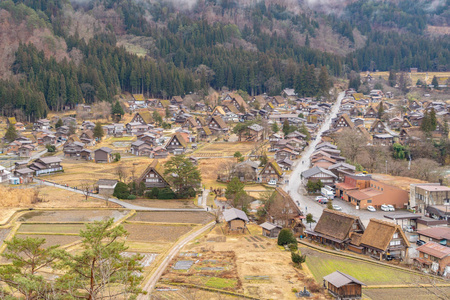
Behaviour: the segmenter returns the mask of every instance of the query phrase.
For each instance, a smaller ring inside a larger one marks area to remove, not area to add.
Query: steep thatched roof
[[[159,165],[158,159],[154,159],[152,162],[145,170],[137,180],[137,182],[138,184],[143,181],[144,181],[145,177],[150,171],[154,171],[157,175],[159,175],[162,180],[168,185],[170,184],[165,180],[164,176],[164,172],[163,168],[160,163]]]
[[[369,224],[361,239],[361,245],[367,246],[385,251],[393,237],[394,233],[398,232],[399,236],[403,238],[405,244],[409,247],[410,245],[405,235],[400,226],[393,223],[387,222],[381,220],[375,219],[370,219]]]
[[[327,209],[324,210],[314,230],[314,231],[323,235],[328,236],[342,241],[349,238],[349,234],[352,229],[352,227],[355,222],[359,222],[361,227],[364,228],[358,216],[350,215],[345,213]]]

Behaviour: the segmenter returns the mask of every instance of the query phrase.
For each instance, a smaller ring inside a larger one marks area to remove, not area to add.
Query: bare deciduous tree
[[[333,139],[336,141],[337,145],[342,152],[343,157],[344,156],[352,162],[355,162],[356,158],[362,147],[364,147],[367,143],[367,139],[362,135],[356,131],[349,129],[345,129],[340,132],[334,135]]]
[[[120,182],[124,182],[122,181],[126,178],[127,174],[126,170],[122,164],[119,164],[116,166],[115,173],[118,177]]]
[[[89,182],[83,182],[80,187],[80,189],[85,197],[85,201],[87,201],[89,196],[91,193],[92,186],[91,185]]]

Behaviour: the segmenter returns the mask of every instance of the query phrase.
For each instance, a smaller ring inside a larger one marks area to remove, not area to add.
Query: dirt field
[[[0,229],[0,246],[2,245],[4,240],[8,235],[10,231],[10,229]]]
[[[81,224],[22,224],[19,228],[18,232],[21,233],[59,233],[66,234],[64,233],[75,234],[79,234],[80,230],[84,229],[87,227],[85,225]]]
[[[147,157],[131,157],[127,158],[123,158],[118,163],[100,164],[79,160],[65,160],[62,164],[65,172],[47,176],[44,179],[62,184],[66,184],[72,187],[79,186],[83,183],[95,184],[100,179],[112,179],[119,180],[119,176],[117,174],[117,170],[119,166],[123,166],[125,176],[127,180],[133,178],[133,171],[135,178],[139,177],[145,169],[153,160]]]
[[[281,250],[276,244],[276,240],[262,237],[260,227],[255,225],[248,225],[252,234],[240,235],[232,235],[224,236],[221,226],[216,226],[212,231],[184,247],[181,252],[193,252],[202,254],[210,251],[221,252],[235,252],[236,272],[238,280],[237,288],[234,291],[263,299],[296,299],[295,295],[291,292],[292,288],[301,289],[313,279],[307,279],[305,273],[300,270],[294,268],[291,264],[290,252]],[[222,285],[226,287],[230,282],[213,280],[214,284]],[[314,293],[315,299],[324,299],[323,293]],[[228,276],[223,276],[222,280],[230,277]],[[217,275],[211,274],[210,276],[221,277]],[[234,270],[230,270],[231,275]]]
[[[189,208],[199,208],[194,204],[192,199],[182,200],[177,199],[175,200],[167,200],[145,199],[137,199],[135,200],[121,200],[123,201],[131,204],[145,207],[164,208],[178,208],[182,209]]]
[[[16,234],[15,236],[23,239],[28,237],[37,238],[45,238],[46,240],[45,245],[44,243],[43,247],[47,247],[55,245],[58,245],[63,246],[80,240],[82,239],[78,236],[57,235],[38,235]]]
[[[391,285],[408,284],[415,286],[421,282],[425,282],[425,277],[400,270],[390,268],[380,265],[373,264],[366,262],[345,258],[335,256],[320,252],[307,248],[300,248],[303,254],[307,254],[307,263],[308,267],[313,274],[319,284],[321,282],[323,277],[337,270],[339,270],[363,282],[368,285]]]
[[[386,174],[371,174],[373,178],[373,179],[393,185],[409,192],[410,190],[410,184],[415,184],[426,183],[428,182],[408,177],[394,176],[393,176]]]
[[[214,157],[233,156],[235,152],[239,151],[242,155],[246,155],[255,148],[256,143],[252,142],[225,142],[223,143],[210,143],[205,145],[194,152],[192,156],[199,157]]]
[[[70,210],[68,211],[34,211],[26,214],[19,218],[19,222],[38,222],[42,223],[47,222],[69,222],[91,222],[103,220],[112,217],[116,219],[116,220],[125,216],[129,212],[125,210]]]
[[[156,299],[180,300],[193,299],[223,300],[234,300],[245,299],[247,298],[236,297],[223,294],[217,293],[196,289],[179,286],[167,286],[161,285],[159,289],[152,292]]]
[[[213,220],[214,216],[212,214],[205,212],[138,212],[128,220],[130,221],[153,222],[162,223],[186,223],[205,224]]]
[[[450,72],[423,72],[411,73],[407,72],[408,76],[410,75],[413,86],[414,86],[419,78],[422,81],[426,81],[428,85],[432,83],[431,82],[434,76],[439,77],[443,77],[450,78]],[[385,71],[387,72],[372,72],[370,73],[372,77],[377,78],[381,76],[383,79],[388,80],[389,74],[389,72]],[[362,72],[360,77],[362,77],[366,76],[366,72]]]
[[[193,228],[190,226],[164,225],[153,225],[131,224],[125,224],[124,227],[129,234],[127,240],[131,241],[146,242],[150,243],[165,242],[174,242],[181,236],[188,232]]]
[[[410,300],[420,300],[443,299],[449,299],[450,295],[450,287],[439,287],[438,290],[433,290],[433,292],[428,289],[424,288],[410,288],[374,289],[363,289],[363,294],[370,299],[377,300],[407,299]],[[432,293],[435,292],[442,297],[440,299]]]

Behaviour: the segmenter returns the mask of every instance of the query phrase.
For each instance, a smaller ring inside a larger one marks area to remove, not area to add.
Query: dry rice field
[[[210,143],[205,145],[193,153],[193,156],[198,157],[232,157],[235,152],[239,151],[242,155],[246,155],[255,148],[256,143],[250,142],[225,142],[221,143]]]
[[[56,235],[34,234],[31,235],[27,234],[16,234],[15,236],[22,239],[29,237],[34,238],[45,238],[45,242],[43,246],[44,247],[48,247],[56,245],[64,246],[80,240],[82,239],[78,236],[70,235]]]
[[[154,243],[171,243],[175,242],[178,238],[190,231],[193,228],[190,226],[166,225],[154,225],[132,224],[124,224],[125,229],[129,235],[126,241],[132,241]]]
[[[201,224],[205,224],[213,220],[214,216],[209,213],[205,212],[138,212],[128,220],[130,221],[148,222],[163,223],[182,223]]]
[[[104,220],[110,218],[114,218],[116,221],[121,218],[125,216],[128,212],[127,210],[70,210],[66,211],[33,211],[26,214],[20,217],[19,220],[21,222],[36,222],[40,223],[51,222],[59,223],[82,222],[91,222]]]

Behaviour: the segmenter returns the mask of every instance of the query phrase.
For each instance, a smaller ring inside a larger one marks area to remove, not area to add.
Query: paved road
[[[310,169],[310,157],[314,151],[315,148],[321,140],[322,133],[330,128],[331,120],[336,117],[345,94],[344,92],[340,93],[327,118],[323,123],[316,136],[316,139],[310,142],[309,146],[303,152],[300,160],[295,165],[290,177],[289,182],[284,188],[291,196],[294,200],[300,204],[299,206],[304,213],[313,213],[314,219],[318,219],[322,213],[324,207],[313,200],[310,197],[304,196],[304,190],[300,178],[300,174],[304,171]]]
[[[115,203],[125,208],[140,211],[205,211],[205,209],[203,208],[182,209],[160,208],[144,207],[136,205],[131,204],[114,198],[105,199],[105,197],[101,195],[90,193],[89,196],[103,200],[107,200],[110,202]],[[77,193],[85,195],[83,191],[55,183],[35,178],[34,177],[34,181],[48,186],[53,186],[62,189]]]
[[[187,243],[191,241],[201,234],[205,232],[214,226],[216,222],[211,222],[200,229],[192,233],[176,244],[173,247],[161,263],[156,270],[151,276],[149,280],[144,284],[143,290],[147,291],[149,295],[141,295],[136,299],[141,300],[151,299],[150,295],[157,282],[158,282],[162,274],[167,267],[169,263]]]

